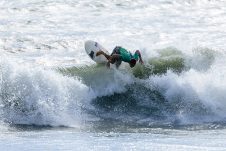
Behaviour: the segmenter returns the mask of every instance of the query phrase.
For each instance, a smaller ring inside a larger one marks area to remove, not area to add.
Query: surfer
[[[115,63],[117,68],[119,67],[122,61],[129,63],[130,67],[133,68],[136,64],[139,58],[139,61],[142,65],[143,63],[143,62],[140,51],[138,50],[135,51],[134,55],[130,54],[132,53],[128,51],[124,48],[119,46],[116,46],[113,50],[113,52],[109,55],[102,51],[101,50],[96,53],[96,56],[98,56],[102,54],[103,55],[107,58],[108,61],[107,66],[110,67],[110,63],[113,64]]]

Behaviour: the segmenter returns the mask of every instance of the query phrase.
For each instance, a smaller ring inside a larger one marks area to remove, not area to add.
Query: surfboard
[[[94,61],[99,64],[103,64],[108,62],[108,60],[102,55],[96,56],[96,53],[101,50],[105,52],[107,54],[109,54],[109,52],[102,46],[97,42],[90,40],[89,40],[85,42],[85,50],[89,57]]]

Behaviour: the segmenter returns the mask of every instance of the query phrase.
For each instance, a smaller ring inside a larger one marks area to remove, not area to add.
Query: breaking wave
[[[89,122],[108,121],[116,121],[124,123],[138,125],[136,124],[153,125],[158,124],[162,125],[167,124],[190,124],[204,122],[225,122],[226,105],[225,96],[226,85],[224,84],[226,80],[225,76],[226,72],[223,62],[224,54],[220,54],[211,49],[201,48],[197,48],[192,55],[184,54],[181,51],[174,48],[165,48],[167,49],[156,50],[156,56],[146,57],[144,66],[138,64],[135,68],[131,69],[124,63],[118,70],[113,67],[109,70],[105,66],[95,65],[75,67],[62,67],[55,69],[46,69],[41,66],[37,66],[27,63],[20,64],[18,60],[14,58],[6,57],[0,61],[1,68],[0,101],[0,109],[1,121],[12,124],[41,125],[46,125],[57,126],[61,125],[68,126],[80,126]]]

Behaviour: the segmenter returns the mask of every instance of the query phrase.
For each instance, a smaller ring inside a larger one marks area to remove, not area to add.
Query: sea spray
[[[79,80],[76,78],[72,78],[64,76],[54,71],[50,70],[46,70],[41,68],[37,66],[33,66],[30,64],[19,64],[14,60],[9,58],[1,60],[1,70],[2,74],[1,89],[1,110],[4,121],[15,124],[24,124],[47,125],[62,125],[69,126],[74,125],[78,126],[83,121],[82,119],[85,115],[82,111],[82,106],[86,106],[88,109],[89,102],[94,95],[90,89]]]
[[[122,69],[117,70],[114,65],[110,69],[103,65],[92,65],[90,66],[77,67],[61,68],[57,69],[58,71],[64,75],[81,78],[79,79],[86,85],[90,87],[94,91],[97,96],[98,97],[107,95],[111,95],[115,93],[120,93],[126,91],[126,86],[133,83],[134,82],[134,78],[132,74],[126,70]]]

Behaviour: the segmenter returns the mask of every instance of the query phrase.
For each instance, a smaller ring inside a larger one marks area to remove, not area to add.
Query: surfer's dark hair
[[[131,68],[135,66],[136,64],[136,59],[132,58],[129,63]]]

